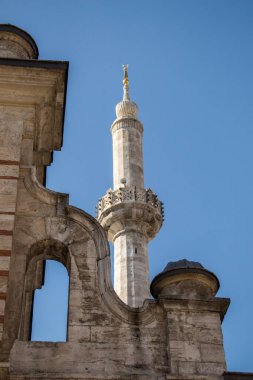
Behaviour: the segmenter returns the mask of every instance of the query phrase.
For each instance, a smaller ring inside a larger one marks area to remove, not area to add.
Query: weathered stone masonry
[[[0,354],[0,380],[122,379],[126,380],[169,379],[216,380],[224,378],[223,374],[226,369],[221,324],[230,300],[215,297],[219,284],[217,278],[198,264],[184,260],[170,265],[152,281],[151,289],[154,299],[146,299],[141,307],[133,308],[122,302],[111,286],[110,257],[107,234],[97,220],[83,211],[68,205],[68,195],[51,191],[43,186],[46,166],[51,164],[53,151],[61,148],[67,80],[68,62],[38,61],[38,50],[34,41],[26,32],[9,25],[0,25],[0,238],[0,321],[1,331]],[[67,343],[30,342],[32,299],[34,290],[41,286],[43,261],[47,259],[56,259],[66,266],[70,277]],[[154,231],[159,229],[160,218],[148,219],[149,209],[152,216],[161,214],[159,200],[144,191],[141,196],[132,183],[127,183],[118,201],[118,185],[114,190],[108,206],[116,221],[118,211],[122,216],[122,204],[127,203],[127,210],[132,198],[145,227],[143,236],[149,236],[147,226],[151,224]],[[227,373],[225,379],[239,379],[242,375]],[[106,222],[108,208],[103,206],[104,217]],[[125,221],[134,215],[130,212],[129,217],[125,213]],[[125,199],[126,191],[131,199]]]

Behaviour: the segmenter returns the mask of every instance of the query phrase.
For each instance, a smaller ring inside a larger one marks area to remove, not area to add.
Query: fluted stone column
[[[142,139],[143,127],[137,116],[138,112],[137,104],[130,100],[127,66],[124,66],[123,93],[123,100],[116,105],[116,118],[111,128],[113,144],[113,175],[114,189],[109,191],[98,203],[98,219],[108,233],[108,239],[114,243],[114,287],[116,292],[124,302],[133,307],[140,307],[149,295],[148,241],[154,237],[161,227],[162,221],[162,206],[156,195],[150,189],[144,190],[144,179],[142,145]]]

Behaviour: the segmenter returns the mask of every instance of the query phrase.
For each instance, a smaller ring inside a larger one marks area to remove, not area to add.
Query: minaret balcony
[[[150,239],[152,239],[160,229],[163,222],[163,218],[164,214],[163,209],[163,203],[158,198],[156,194],[150,189],[139,189],[134,186],[130,187],[125,186],[115,190],[109,189],[104,197],[99,200],[97,208],[97,218],[103,227],[107,230],[109,235],[114,235],[124,229],[131,228],[134,223],[134,227],[140,230]]]

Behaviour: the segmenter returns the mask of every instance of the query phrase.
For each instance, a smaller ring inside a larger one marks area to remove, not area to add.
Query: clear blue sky
[[[150,245],[150,275],[152,279],[168,262],[184,258],[199,261],[219,277],[221,284],[220,297],[231,297],[232,302],[223,324],[224,340],[229,370],[253,371],[253,355],[252,351],[253,289],[253,182],[252,173],[253,151],[253,0],[99,0],[36,0],[0,0],[0,22],[16,24],[30,33],[38,44],[41,59],[69,60],[70,64],[63,150],[54,154],[54,163],[48,170],[48,188],[70,193],[70,202],[94,215],[96,202],[112,184],[112,152],[110,126],[115,117],[114,107],[121,98],[122,63],[128,63],[132,98],[139,104],[140,118],[144,125],[144,147],[145,185],[153,189],[165,203],[165,223],[160,233]]]

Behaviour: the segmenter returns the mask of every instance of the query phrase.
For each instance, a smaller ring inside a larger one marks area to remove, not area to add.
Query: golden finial
[[[121,65],[123,66],[124,73],[123,84],[124,86],[129,84],[128,73],[128,64]]]
[[[123,65],[122,65],[124,73],[123,80],[123,97],[122,101],[119,102],[116,107],[116,113],[117,119],[122,118],[130,118],[137,119],[138,113],[138,108],[137,104],[132,101],[131,102],[129,91],[128,67],[128,66],[129,65],[125,64]]]
[[[128,64],[124,64],[123,66],[122,64],[124,72],[123,83],[123,100],[128,100],[128,101],[130,100],[129,91],[129,87],[128,70]]]

